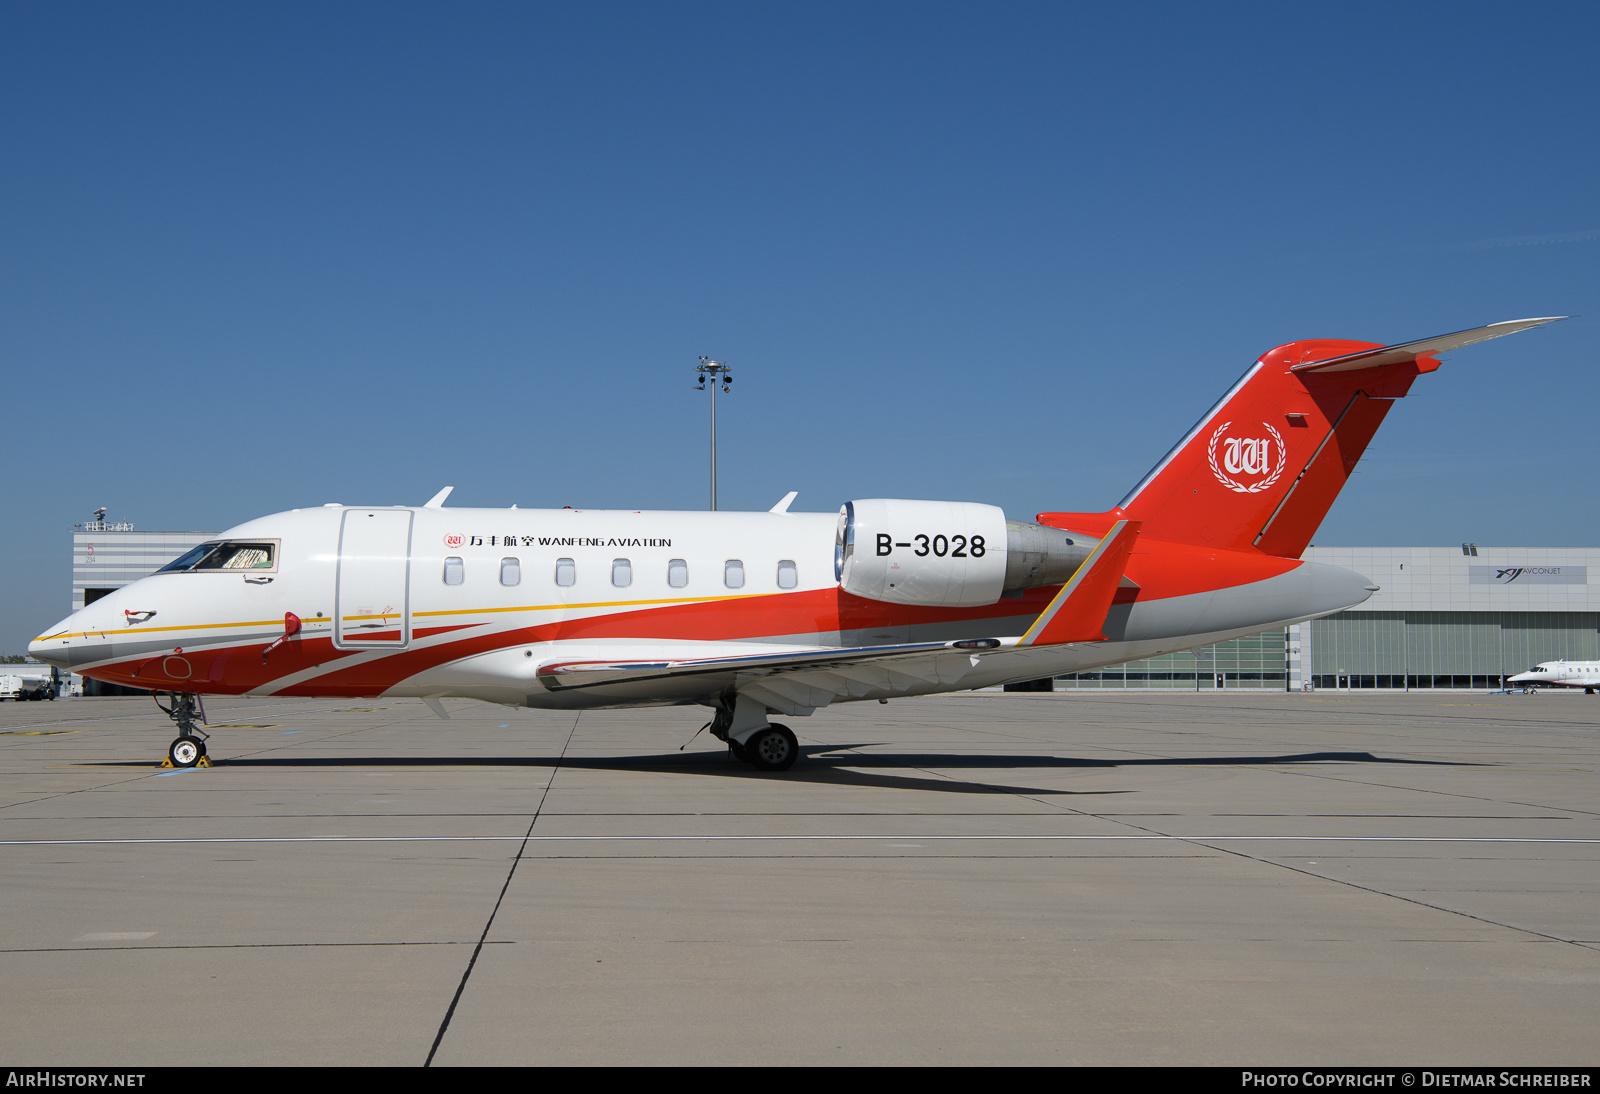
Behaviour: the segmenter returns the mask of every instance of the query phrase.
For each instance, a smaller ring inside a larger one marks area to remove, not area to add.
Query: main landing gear
[[[789,769],[795,762],[799,754],[798,739],[788,727],[775,723],[771,723],[748,737],[743,746],[744,760],[760,770],[773,771],[783,771]]]
[[[795,734],[786,726],[766,721],[765,707],[757,707],[741,696],[734,707],[718,707],[710,727],[712,735],[726,742],[735,759],[749,764],[758,770],[775,772],[789,770],[799,757],[799,746]]]
[[[159,692],[153,695],[157,706],[177,724],[180,734],[169,746],[167,757],[161,766],[175,768],[191,768],[197,766],[211,766],[207,756],[206,736],[196,723],[204,724],[205,716],[203,706],[198,695],[190,693],[170,693],[172,701],[171,707],[162,706]]]

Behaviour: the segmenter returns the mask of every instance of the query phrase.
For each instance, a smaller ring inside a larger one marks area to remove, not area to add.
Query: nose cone
[[[29,643],[28,654],[35,659],[63,670],[70,668],[69,641],[48,636],[69,633],[73,630],[71,624],[74,617],[69,616],[48,630],[45,636],[37,637]]]

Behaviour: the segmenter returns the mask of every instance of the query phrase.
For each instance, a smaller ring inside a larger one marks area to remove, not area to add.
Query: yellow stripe
[[[196,624],[181,626],[170,626],[151,628],[136,628],[101,630],[50,635],[37,637],[32,641],[46,641],[81,637],[136,634],[147,634],[159,632],[187,631],[255,626],[281,626],[283,621],[279,618],[270,620],[211,624]]]
[[[547,611],[562,609],[582,609],[720,602],[782,594],[741,594],[734,596],[686,598],[545,605],[514,607],[448,610],[411,613],[413,618],[518,612]]]
[[[620,607],[722,602],[783,594],[769,593],[765,594],[741,594],[732,596],[540,605],[492,608],[448,610],[412,613],[412,618],[522,612],[532,612]],[[95,636],[151,634],[161,632],[188,631],[282,625],[282,619],[179,626],[143,627],[76,632],[37,637],[32,641],[46,641]],[[401,613],[343,616],[343,621],[367,619],[384,619]],[[306,623],[333,622],[323,616],[302,620]]]

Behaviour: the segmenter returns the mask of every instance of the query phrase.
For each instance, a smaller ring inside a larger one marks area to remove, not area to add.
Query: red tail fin
[[[1518,320],[1397,346],[1334,340],[1301,341],[1278,347],[1264,355],[1226,395],[1109,514],[1039,514],[1039,522],[1099,534],[1118,518],[1143,521],[1143,537],[1299,558],[1396,398],[1404,397],[1417,376],[1440,367],[1433,354],[1542,324],[1551,319]]]

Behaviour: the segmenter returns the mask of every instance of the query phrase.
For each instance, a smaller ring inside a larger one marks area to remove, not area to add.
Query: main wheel
[[[794,734],[785,726],[773,723],[754,733],[746,740],[744,748],[747,760],[760,770],[781,771],[789,769],[795,762],[799,754],[798,742]]]
[[[170,744],[168,758],[175,768],[193,768],[205,754],[203,742],[194,737],[180,736]]]

